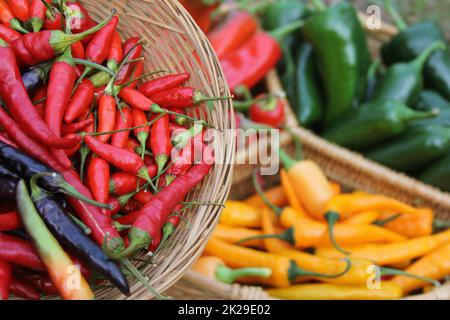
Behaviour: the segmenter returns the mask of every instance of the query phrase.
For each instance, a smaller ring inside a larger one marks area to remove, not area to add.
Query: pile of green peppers
[[[393,17],[399,28],[398,34],[382,47],[378,59],[372,60],[368,48],[368,39],[354,7],[349,1],[341,1],[327,7],[318,0],[311,1],[313,7],[296,0],[282,0],[273,3],[262,16],[263,26],[266,30],[271,30],[301,19],[306,23],[299,32],[286,39],[283,44],[284,58],[278,67],[286,92],[300,124],[314,131],[330,141],[362,153],[367,157],[391,168],[409,174],[446,191],[450,191],[450,47],[438,25],[430,20],[407,26],[389,0],[385,0],[385,7]]]

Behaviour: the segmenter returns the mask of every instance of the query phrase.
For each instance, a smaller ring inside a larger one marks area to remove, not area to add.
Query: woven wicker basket
[[[215,54],[206,38],[183,7],[176,0],[138,0],[134,1],[118,0],[109,1],[100,0],[98,1],[81,1],[95,20],[99,21],[107,16],[113,8],[117,9],[121,21],[118,29],[123,39],[138,36],[145,41],[144,52],[146,71],[157,70],[166,70],[172,72],[188,71],[191,75],[188,85],[198,88],[207,96],[229,96],[229,90],[223,81],[224,77]],[[201,253],[219,217],[221,209],[216,206],[201,206],[186,213],[191,228],[181,228],[173,235],[172,240],[156,255],[153,266],[147,266],[143,272],[148,278],[151,284],[158,292],[162,292],[172,285],[186,272]],[[234,155],[234,138],[228,129],[234,127],[230,101],[216,102],[212,111],[205,106],[200,107],[196,117],[206,120],[221,131],[217,144],[219,152],[218,163],[207,178],[190,196],[198,201],[221,203],[227,198],[230,188]],[[131,285],[132,295],[127,299],[149,299],[153,297],[139,282],[133,281]],[[99,289],[95,292],[97,299],[126,299],[117,289]]]

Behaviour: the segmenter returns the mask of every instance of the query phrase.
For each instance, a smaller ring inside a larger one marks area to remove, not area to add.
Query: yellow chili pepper
[[[447,243],[426,255],[409,266],[405,271],[416,275],[434,279],[435,280],[440,280],[449,275],[450,275],[450,243]],[[401,276],[396,276],[391,281],[400,286],[405,294],[428,285],[428,283],[419,279],[417,279]]]
[[[406,241],[381,245],[373,244],[367,245],[346,247],[351,253],[350,258],[361,258],[368,259],[379,265],[390,265],[406,261],[406,260],[418,258],[427,254],[450,241],[450,229],[433,235],[412,239]],[[316,254],[322,257],[333,258],[341,258],[345,255],[333,248],[320,248],[316,250]]]
[[[409,238],[413,238],[417,237],[428,236],[432,234],[433,228],[434,215],[432,210],[428,208],[420,208],[413,212],[409,213],[401,214],[391,221],[384,224],[384,227],[397,232]],[[380,215],[379,220],[385,220],[396,216],[397,213],[393,211],[394,212],[382,212]]]
[[[262,235],[262,231],[253,229],[246,228],[232,227],[226,225],[218,224],[213,232],[213,236],[222,240],[228,243],[235,243],[243,239],[260,235]],[[264,241],[260,239],[252,241],[249,241],[244,244],[243,245],[260,249],[264,249]]]
[[[365,211],[360,213],[359,213],[352,216],[342,221],[342,223],[357,225],[369,225],[375,222],[380,216],[380,212],[376,211]]]
[[[377,300],[400,299],[402,296],[402,290],[398,285],[388,282],[381,282],[381,289],[370,289],[366,286],[344,286],[328,284],[312,284],[296,285],[289,288],[281,289],[270,289],[266,291],[273,297],[288,300]]]
[[[277,186],[275,187],[274,187],[264,191],[264,193],[269,200],[273,203],[278,206],[285,206],[289,203],[287,193],[286,195],[285,191],[282,186]],[[245,200],[246,203],[251,205],[255,207],[266,207],[265,203],[258,194],[256,194],[252,196]]]
[[[280,170],[280,175],[282,187],[288,199],[289,205],[292,208],[306,215],[306,212],[299,199],[297,196],[295,191],[290,181],[286,171],[283,169]],[[280,206],[275,203],[269,199],[269,201],[275,205]]]
[[[331,187],[330,183],[321,169],[316,163],[308,160],[297,161],[291,158],[282,150],[280,150],[280,158],[287,172],[288,177],[297,196],[301,203],[306,209],[309,214],[316,218],[321,218],[328,202],[331,200],[335,193]]]
[[[238,227],[259,228],[261,225],[261,212],[256,208],[244,202],[236,201],[232,201],[230,200],[226,202],[225,207],[222,213],[220,221],[221,223],[226,225]]]
[[[293,261],[289,258],[274,254],[259,251],[252,249],[230,244],[213,237],[208,243],[204,251],[209,255],[216,256],[223,260],[227,265],[233,268],[247,268],[245,267],[269,268],[273,271],[269,278],[255,277],[257,283],[270,285],[276,287],[288,287],[300,277],[318,276],[316,273],[305,270],[301,268]]]
[[[202,257],[193,265],[192,270],[196,272],[200,273],[210,278],[227,284],[231,284],[240,278],[245,277],[261,277],[268,278],[271,274],[271,269],[265,268],[247,268],[233,269],[229,268],[225,265],[224,261],[217,257],[211,256]]]

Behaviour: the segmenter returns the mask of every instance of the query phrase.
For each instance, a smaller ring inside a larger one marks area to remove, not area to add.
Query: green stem
[[[255,104],[259,102],[263,102],[274,98],[277,96],[273,94],[267,94],[262,97],[244,101],[233,101],[233,106],[236,111],[241,112],[247,112],[250,107]]]
[[[296,243],[295,239],[294,234],[295,231],[293,227],[291,227],[284,232],[280,234],[268,234],[250,237],[242,239],[236,242],[236,244],[239,244],[250,241],[264,239],[276,239],[284,241],[292,245],[295,245]]]
[[[344,275],[351,269],[352,263],[350,259],[347,258],[343,260],[347,262],[347,264],[345,269],[341,272],[334,274],[325,274],[314,272],[308,271],[301,268],[293,261],[291,261],[291,263],[288,274],[289,274],[289,279],[292,284],[296,279],[297,278],[301,276],[315,277],[326,278],[336,278],[340,277]]]
[[[378,226],[383,227],[387,224],[399,218],[402,214],[398,213],[399,214],[395,214],[385,219],[381,220],[377,220],[373,222],[373,226],[374,225]]]
[[[92,230],[85,224],[79,219],[77,217],[70,213],[68,213],[68,214],[72,220],[73,220],[75,224],[81,228],[86,235],[90,235],[92,232]]]
[[[252,100],[253,98],[253,96],[250,90],[247,86],[243,85],[239,85],[241,86],[237,86],[234,91],[238,96],[243,96],[245,100]]]
[[[74,58],[74,60],[76,64],[82,65],[87,67],[90,68],[89,73],[90,71],[90,70],[94,69],[105,72],[109,75],[112,76],[115,74],[111,70],[104,66],[87,60]],[[84,76],[82,75],[80,78],[81,78]],[[87,68],[85,71],[86,72]]]
[[[442,41],[437,41],[432,44],[419,55],[412,63],[412,64],[416,70],[421,71],[423,68],[425,64],[433,53],[438,50],[445,50],[446,46]]]
[[[203,130],[203,125],[201,122],[199,125],[197,121],[196,123],[187,130],[177,135],[173,138],[172,143],[175,148],[180,149],[184,148],[188,143],[190,139],[195,137],[200,134]]]
[[[380,58],[378,58],[372,62],[369,68],[367,78],[369,79],[367,80],[374,79],[375,79],[378,71],[382,63],[382,62]]]
[[[446,221],[437,219],[434,219],[433,223],[433,227],[437,229],[446,229],[450,228],[450,221]]]
[[[290,157],[284,150],[280,149],[279,150],[279,157],[285,169],[288,171],[298,163],[298,161]]]
[[[403,276],[413,278],[421,281],[428,282],[432,284],[437,287],[441,286],[440,282],[430,278],[417,275],[401,270],[390,268],[384,267],[380,267],[381,275],[384,276],[384,275],[389,276],[395,275],[396,276]]]
[[[281,44],[286,36],[287,36],[293,32],[301,28],[305,25],[305,21],[297,21],[287,25],[274,30],[270,32],[272,36],[277,42]]]
[[[13,19],[8,22],[10,22],[10,26],[11,28],[24,34],[30,33],[29,32],[29,31],[22,27],[22,26],[19,20],[17,19]]]
[[[82,183],[84,179],[84,170],[86,161],[90,151],[89,147],[85,144],[83,142],[83,144],[80,149],[80,179]]]
[[[286,126],[283,129],[287,132],[289,133],[292,138],[293,139],[296,151],[296,156],[295,156],[297,161],[302,161],[304,158],[303,146],[298,136],[293,133],[290,127]]]
[[[229,268],[224,265],[218,265],[215,274],[217,280],[223,283],[229,284],[233,283],[240,278],[245,277],[261,277],[266,278],[271,276],[272,272],[271,268],[247,268],[233,269]]]
[[[257,179],[257,169],[254,169],[252,173],[252,181],[255,189],[258,194],[262,199],[265,204],[275,213],[278,217],[282,215],[283,209],[277,206],[270,202],[270,201],[265,194],[260,185]]]
[[[332,244],[335,248],[337,250],[342,253],[346,255],[349,255],[350,253],[342,248],[337,242],[334,236],[334,227],[337,222],[340,218],[340,214],[336,212],[329,212],[324,215],[326,219],[328,224],[328,228],[329,238]]]
[[[384,4],[388,13],[393,19],[397,27],[400,31],[407,29],[408,26],[403,18],[400,14],[398,10],[394,6],[392,2],[392,0],[384,0]]]

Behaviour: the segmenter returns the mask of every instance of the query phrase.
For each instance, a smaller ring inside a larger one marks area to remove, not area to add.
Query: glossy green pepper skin
[[[430,45],[436,41],[445,41],[445,37],[437,24],[430,21],[424,21],[411,26],[401,31],[389,42],[384,45],[381,51],[384,62],[389,65],[394,63],[411,61],[419,55]],[[435,52],[428,61],[424,69],[426,86],[439,91],[445,98],[450,99],[450,52],[448,49],[441,52]]]
[[[373,98],[376,99],[391,99],[399,101],[409,105],[414,104],[417,100],[424,86],[424,81],[422,73],[424,66],[430,57],[435,51],[445,49],[445,43],[438,41],[429,46],[418,56],[410,62],[402,63],[398,63],[391,66],[381,78],[375,90]]]
[[[367,72],[370,64],[370,56],[366,36],[360,21],[354,8],[349,2],[343,1],[329,7],[325,10],[312,16],[302,29],[302,33],[305,39],[313,45],[319,71],[327,98],[325,116],[325,125],[330,125],[353,106],[357,106],[363,99],[365,94]]]
[[[354,110],[350,110],[340,121],[325,131],[323,135],[326,139],[330,141],[345,147],[357,150],[363,150],[373,146],[378,143],[396,137],[405,131],[411,122],[435,116],[435,112],[422,112],[413,110],[404,104],[393,100],[379,100],[366,103]]]
[[[423,169],[432,163],[445,155],[450,147],[450,128],[442,126],[428,125],[430,126],[420,126],[409,129],[399,137],[391,141],[376,147],[365,154],[368,158],[399,171],[413,173]]]
[[[309,127],[321,120],[324,106],[319,85],[319,78],[315,66],[314,53],[314,49],[310,43],[304,43],[298,48],[298,52],[295,60],[296,66],[295,78],[290,80],[294,83],[295,89],[292,96],[289,97],[300,124],[306,127]]]
[[[445,157],[432,164],[426,169],[420,173],[419,173],[417,177],[424,182],[439,188],[444,191],[450,192],[450,154],[447,154]]]
[[[417,102],[413,105],[414,109],[419,110],[425,111],[434,109],[445,110],[450,110],[450,102],[437,92],[430,90],[425,90],[420,93]]]
[[[261,17],[263,29],[269,31],[275,30],[305,18],[309,16],[311,12],[304,4],[299,1],[293,0],[284,0],[278,1],[272,3],[266,7],[262,16]],[[299,42],[299,38],[301,35],[300,31],[296,31],[289,35],[283,40],[282,47],[285,48],[291,52],[294,52],[298,46]]]

